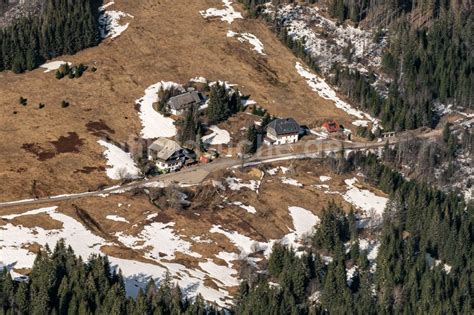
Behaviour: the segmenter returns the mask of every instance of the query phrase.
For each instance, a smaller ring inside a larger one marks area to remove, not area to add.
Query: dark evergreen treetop
[[[0,71],[11,70],[17,73],[36,68],[47,60],[65,54],[73,54],[83,49],[97,45],[100,41],[98,22],[98,6],[101,1],[85,0],[47,0],[42,14],[18,19],[11,25],[0,30]]]

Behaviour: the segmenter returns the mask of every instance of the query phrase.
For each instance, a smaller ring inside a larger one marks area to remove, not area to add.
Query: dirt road
[[[183,169],[179,172],[162,175],[151,178],[140,179],[126,184],[106,188],[97,191],[69,194],[36,199],[30,199],[6,202],[0,203],[0,208],[19,206],[40,205],[60,201],[91,197],[104,196],[108,194],[121,193],[137,188],[166,186],[174,183],[178,183],[182,186],[189,186],[196,185],[204,181],[210,173],[233,167],[246,166],[251,166],[278,161],[320,157],[331,152],[336,152],[342,149],[349,150],[371,149],[380,148],[385,145],[385,141],[372,143],[345,142],[332,139],[325,139],[323,140],[301,141],[297,143],[270,147],[264,147],[254,156],[244,160],[232,157],[226,157],[218,159],[211,163],[207,164],[200,164]],[[407,135],[401,135],[397,137],[389,139],[389,143],[394,144],[407,139]],[[423,133],[416,136],[426,138],[433,138],[438,134]]]

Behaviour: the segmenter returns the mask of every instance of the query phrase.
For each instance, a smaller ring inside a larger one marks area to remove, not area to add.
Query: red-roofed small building
[[[340,129],[340,124],[335,121],[328,121],[324,123],[323,123],[322,127],[328,132],[331,133],[338,132]]]

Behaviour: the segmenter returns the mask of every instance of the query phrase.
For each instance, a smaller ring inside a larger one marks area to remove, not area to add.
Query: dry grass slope
[[[91,129],[91,123],[100,121],[107,126],[104,132],[117,141],[124,141],[140,132],[140,122],[133,102],[142,96],[146,87],[161,80],[175,81],[183,83],[195,76],[203,76],[212,80],[223,80],[238,84],[243,92],[250,95],[274,115],[294,117],[302,123],[310,124],[323,117],[338,117],[343,123],[350,119],[345,113],[335,108],[332,103],[316,96],[295,70],[295,58],[288,49],[281,44],[262,22],[251,20],[236,20],[231,26],[220,20],[204,20],[198,11],[221,6],[223,2],[215,0],[176,1],[146,0],[142,1],[117,1],[114,8],[133,15],[129,29],[115,40],[107,40],[97,47],[85,50],[73,56],[64,56],[58,59],[97,66],[97,73],[88,72],[80,79],[55,79],[54,72],[45,73],[40,69],[20,75],[7,72],[0,73],[0,182],[0,201],[31,197],[84,191],[97,188],[99,184],[111,184],[102,170],[106,163],[102,155],[103,148],[97,144],[97,130]],[[68,136],[70,132],[76,133],[83,143],[75,152],[66,152],[41,161],[36,154],[22,149],[25,143],[48,152],[54,152],[55,148],[51,143]],[[230,26],[234,31],[254,33],[264,44],[267,56],[261,56],[234,38],[227,38],[226,34]],[[20,96],[27,98],[29,103],[25,108],[17,103]],[[67,108],[60,108],[61,100],[68,100],[71,105]],[[37,109],[40,102],[46,104],[45,108]]]

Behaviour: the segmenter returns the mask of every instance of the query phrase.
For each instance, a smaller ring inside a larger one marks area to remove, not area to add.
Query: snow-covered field
[[[243,17],[241,13],[235,10],[233,6],[232,5],[232,0],[222,0],[224,8],[210,8],[204,11],[200,11],[200,13],[203,17],[207,19],[210,18],[220,18],[221,20],[226,22],[230,24],[236,19],[243,19]]]
[[[33,265],[36,255],[24,248],[25,245],[36,243],[43,245],[48,244],[50,248],[54,248],[55,244],[63,237],[68,244],[72,246],[77,254],[86,259],[93,253],[98,253],[102,245],[108,244],[107,241],[95,235],[85,228],[82,224],[70,217],[56,211],[57,207],[48,207],[33,210],[21,214],[5,216],[1,218],[10,220],[24,215],[47,214],[52,220],[56,220],[62,222],[62,229],[54,230],[46,230],[40,227],[28,228],[7,223],[6,225],[0,226],[1,233],[0,244],[0,263],[9,267],[17,269],[25,268],[29,268]]]
[[[264,47],[262,42],[254,35],[250,33],[237,33],[230,30],[227,33],[227,37],[231,37],[230,38],[234,37],[235,38],[242,43],[247,42],[253,47],[253,50],[262,55],[266,55],[264,51]]]
[[[202,270],[189,268],[180,264],[159,260],[159,253],[167,254],[166,260],[174,256],[176,252],[182,251],[195,257],[200,255],[189,250],[191,244],[181,239],[172,228],[173,224],[154,223],[145,227],[140,235],[145,242],[142,247],[134,243],[139,239],[126,235],[120,235],[120,240],[126,244],[138,248],[148,247],[147,258],[160,261],[160,265],[130,260],[109,256],[111,265],[121,270],[124,277],[127,293],[132,296],[136,296],[140,287],[144,289],[150,278],[158,280],[170,272],[187,296],[192,298],[199,294],[209,301],[213,301],[223,306],[230,300],[229,294],[221,284],[219,290],[204,285],[205,278],[210,277],[225,286],[238,284],[236,277],[233,281],[228,276],[236,271],[232,269],[225,270],[209,261],[201,266]],[[91,254],[103,254],[100,249],[104,245],[115,245],[92,233],[84,226],[73,218],[57,211],[57,207],[46,207],[48,208],[35,209],[21,214],[5,215],[2,219],[11,220],[24,215],[46,214],[52,219],[62,223],[61,229],[46,230],[39,227],[29,228],[9,223],[0,227],[0,264],[10,269],[32,268],[36,255],[28,251],[25,246],[35,243],[43,246],[47,244],[52,249],[61,238],[76,251],[85,261]],[[10,270],[13,276],[19,278],[22,276]],[[110,216],[109,219],[117,220],[117,216]]]
[[[177,131],[172,118],[166,117],[153,108],[153,104],[159,101],[158,93],[161,87],[168,89],[174,88],[183,89],[182,86],[174,82],[166,82],[162,81],[148,87],[145,91],[145,95],[135,102],[140,105],[140,111],[139,116],[143,126],[141,134],[143,137],[149,139],[161,137],[171,137],[175,136]]]
[[[137,178],[140,174],[140,169],[136,165],[130,153],[125,152],[120,148],[113,144],[99,139],[98,143],[106,148],[104,155],[107,160],[107,165],[110,166],[106,171],[109,178],[117,180],[128,178]]]
[[[145,211],[142,229],[132,234],[125,229],[115,234],[116,240],[106,240],[92,233],[78,221],[58,211],[57,207],[34,209],[21,214],[2,215],[3,220],[14,220],[17,216],[45,214],[62,224],[62,228],[47,230],[37,227],[32,229],[10,223],[0,226],[0,235],[8,235],[9,237],[0,237],[0,263],[11,268],[30,268],[36,256],[28,252],[25,245],[35,242],[41,245],[48,244],[51,248],[62,237],[85,259],[92,254],[100,254],[102,245],[123,245],[141,254],[151,262],[136,261],[110,256],[111,264],[122,270],[128,294],[134,296],[140,287],[144,287],[150,278],[158,280],[169,271],[174,280],[178,283],[188,297],[193,297],[200,293],[207,301],[216,301],[220,306],[230,302],[228,287],[238,286],[237,260],[244,259],[251,264],[255,265],[260,259],[250,254],[261,252],[268,257],[274,244],[280,242],[294,248],[299,255],[305,239],[319,225],[320,219],[308,209],[293,205],[288,207],[288,233],[281,238],[261,241],[227,228],[225,224],[212,226],[209,231],[195,235],[183,235],[184,229],[178,230],[174,222],[161,223],[157,221],[157,213]],[[355,187],[356,178],[345,180],[347,191],[340,193],[348,202],[361,207],[365,214],[373,214],[372,207],[378,213],[383,210],[384,198],[376,196],[369,191]],[[221,234],[236,246],[236,252],[223,251],[207,256],[193,245],[199,244],[215,243],[213,234]],[[249,189],[257,193],[262,179],[246,181],[235,177],[227,177],[221,189],[239,190]],[[379,243],[369,240],[359,239],[360,249],[368,251],[369,259],[375,268],[374,261],[378,253]],[[233,199],[233,202],[227,202],[243,209],[253,215],[257,213],[257,209],[248,203]],[[128,220],[117,213],[108,215],[104,218],[124,224],[130,224]],[[183,257],[189,257],[198,262],[192,267],[171,261]],[[277,167],[267,171],[267,174],[290,173],[287,167]],[[318,182],[333,183],[331,177],[321,175]],[[119,211],[127,211],[127,204],[118,203]],[[210,279],[215,283],[216,287],[203,284]]]
[[[307,235],[313,232],[315,226],[320,223],[320,219],[310,211],[300,207],[292,206],[288,208],[290,216],[291,216],[294,229],[293,229],[281,239],[277,240],[270,240],[267,242],[260,242],[234,231],[229,231],[218,225],[214,225],[209,232],[222,234],[225,236],[239,249],[241,258],[247,257],[247,256],[259,251],[263,251],[265,256],[269,258],[273,245],[277,242],[290,246],[296,249],[300,245],[300,241]]]
[[[324,99],[330,100],[334,102],[336,107],[344,111],[350,115],[355,117],[359,119],[352,123],[357,126],[359,126],[362,124],[367,124],[371,121],[373,125],[373,130],[378,127],[382,129],[381,125],[379,120],[366,113],[351,106],[351,105],[339,98],[335,90],[321,78],[302,65],[300,62],[296,62],[296,68],[297,72],[306,80],[311,89]]]
[[[122,233],[117,233],[118,240],[128,247],[137,250],[145,250],[145,257],[159,262],[161,257],[166,257],[166,259],[171,259],[175,258],[175,253],[180,252],[193,257],[202,257],[197,253],[191,251],[191,243],[182,239],[175,231],[173,227],[175,223],[171,222],[166,224],[159,222],[154,222],[145,227],[137,236],[133,236]]]
[[[214,125],[209,127],[209,129],[213,132],[210,134],[202,137],[202,141],[207,144],[212,145],[228,144],[231,140],[231,138],[229,132]]]
[[[302,238],[306,234],[312,232],[316,224],[319,224],[320,220],[318,217],[311,212],[303,208],[293,206],[288,208],[289,209],[293,222],[294,227],[297,238]]]
[[[43,71],[46,73],[53,71],[58,70],[62,65],[67,64],[71,67],[72,63],[63,61],[53,61],[44,64],[40,66],[42,68],[47,70]]]
[[[135,18],[131,15],[121,11],[111,10],[107,9],[116,3],[112,1],[104,5],[99,9],[102,13],[99,18],[99,28],[101,37],[104,38],[110,37],[110,38],[114,39],[121,35],[129,26],[129,23],[121,24],[120,21],[123,18]]]
[[[384,197],[380,197],[368,190],[358,188],[354,184],[358,182],[357,178],[350,179],[346,179],[345,182],[348,188],[346,192],[343,196],[345,200],[360,209],[363,210],[365,215],[371,217],[372,219],[381,218],[387,203],[388,199]]]

